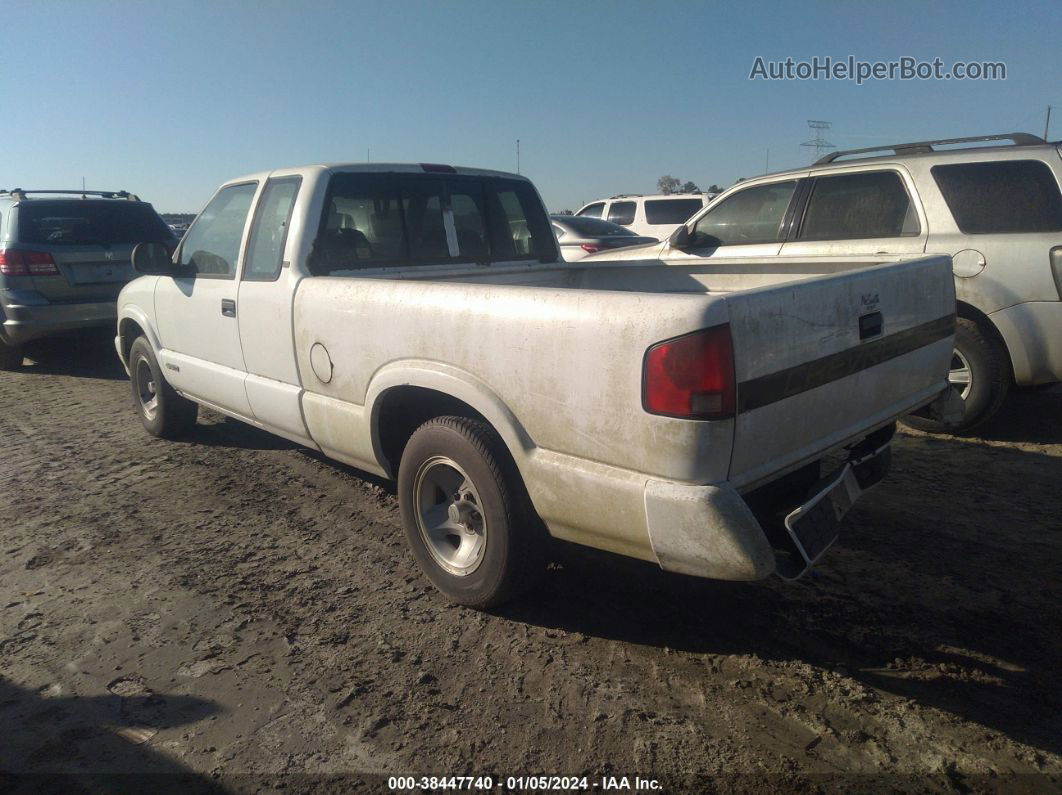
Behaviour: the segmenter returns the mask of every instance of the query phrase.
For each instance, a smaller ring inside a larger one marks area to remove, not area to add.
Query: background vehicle
[[[747,180],[726,190],[663,245],[598,256],[609,259],[657,256],[672,266],[713,265],[733,275],[740,267],[741,258],[757,258],[756,270],[764,268],[763,257],[777,257],[772,272],[804,279],[810,261],[817,272],[831,272],[857,256],[888,260],[925,254],[951,255],[959,318],[950,381],[966,407],[962,418],[952,424],[915,416],[906,421],[926,430],[964,432],[987,420],[1001,405],[1011,384],[1031,386],[1062,381],[1062,146],[1025,133],[902,144],[830,153],[808,168]]]
[[[563,260],[570,262],[577,261],[591,254],[632,245],[641,245],[660,242],[655,238],[640,236],[621,226],[596,218],[567,215],[550,215]]]
[[[135,243],[154,242],[174,247],[176,238],[150,205],[124,191],[30,191],[18,189],[0,193],[0,369],[19,367],[23,359],[22,346],[28,341],[75,329],[110,325],[116,318],[116,299],[122,286],[134,276],[129,260]]]
[[[729,580],[801,575],[829,547],[852,500],[884,477],[894,418],[950,394],[944,379],[953,344],[954,299],[948,258],[927,258],[866,268],[857,260],[835,273],[779,285],[736,269],[727,292],[716,292],[717,269],[668,267],[658,262],[583,265],[562,263],[547,214],[531,182],[514,174],[446,166],[371,164],[282,168],[223,184],[185,235],[172,261],[158,244],[137,247],[133,264],[148,275],[127,285],[120,296],[117,350],[130,375],[134,405],[148,433],[171,438],[191,428],[199,402],[367,471],[396,478],[407,539],[422,570],[452,601],[480,607],[504,601],[540,568],[544,534],[657,563],[666,570]],[[820,481],[821,459],[837,453],[838,467]]]
[[[662,239],[668,236],[680,225],[709,202],[711,197],[706,193],[691,194],[663,194],[653,195],[625,194],[589,203],[580,209],[575,215],[603,219],[624,226],[639,235]]]

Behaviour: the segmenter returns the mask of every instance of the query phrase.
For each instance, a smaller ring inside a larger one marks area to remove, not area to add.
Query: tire
[[[962,419],[957,423],[949,424],[922,417],[908,416],[902,421],[909,426],[928,432],[962,434],[970,431],[990,418],[1001,406],[1008,393],[1011,381],[1011,372],[1009,358],[1001,343],[974,321],[966,318],[959,318],[957,322],[955,345],[949,380],[962,397],[965,408]]]
[[[401,457],[398,480],[398,493],[403,522],[410,547],[423,573],[451,602],[478,609],[498,606],[529,586],[544,567],[545,534],[527,496],[519,473],[498,433],[484,422],[461,417],[446,416],[427,421],[412,434]]]
[[[173,439],[186,434],[195,424],[199,406],[194,402],[180,396],[169,384],[164,377],[150,345],[145,337],[139,336],[130,347],[129,364],[131,390],[134,405],[148,433],[158,438]]]
[[[23,349],[21,345],[12,346],[0,341],[0,370],[9,371],[19,369],[22,364],[24,356]]]

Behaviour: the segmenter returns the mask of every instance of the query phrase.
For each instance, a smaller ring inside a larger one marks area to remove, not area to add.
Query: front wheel
[[[1001,343],[974,321],[961,317],[957,322],[954,350],[948,376],[949,383],[964,401],[964,412],[960,421],[950,424],[922,417],[909,416],[904,418],[904,424],[928,432],[965,433],[989,419],[1001,406],[1008,393],[1011,375],[1008,356]]]
[[[407,540],[422,571],[447,598],[456,603],[480,609],[500,605],[525,587],[542,568],[541,530],[519,475],[500,437],[487,423],[462,417],[446,416],[430,420],[415,431],[405,447],[399,467],[398,494]]]
[[[164,378],[152,349],[146,338],[141,336],[134,341],[130,349],[129,366],[133,403],[147,432],[154,437],[172,439],[187,433],[195,424],[199,405],[178,394]]]

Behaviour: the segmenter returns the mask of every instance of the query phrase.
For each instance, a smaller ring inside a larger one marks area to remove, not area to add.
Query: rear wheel
[[[500,437],[488,424],[467,418],[448,416],[430,420],[415,431],[405,447],[399,469],[398,492],[403,520],[409,544],[422,571],[447,598],[456,603],[481,609],[499,605],[526,587],[543,568],[542,549],[543,535],[519,475]]]
[[[0,370],[14,370],[21,367],[23,360],[23,348],[19,345],[12,346],[0,341]]]
[[[198,411],[198,404],[179,395],[164,378],[150,345],[145,337],[141,336],[132,343],[129,356],[129,367],[133,402],[148,433],[155,437],[172,439],[187,433],[195,424]]]
[[[964,401],[964,414],[960,421],[950,424],[922,417],[907,416],[903,423],[915,428],[931,432],[966,433],[990,418],[999,409],[1007,395],[1010,384],[1010,366],[1006,351],[998,340],[972,320],[960,317],[957,322],[955,344],[948,379],[951,386]]]

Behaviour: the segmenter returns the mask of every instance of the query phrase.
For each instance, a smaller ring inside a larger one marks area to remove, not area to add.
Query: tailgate
[[[738,488],[754,486],[891,420],[924,403],[945,388],[954,337],[955,300],[950,257],[939,256],[869,267],[827,276],[727,295],[737,383],[737,413],[729,479]]]

